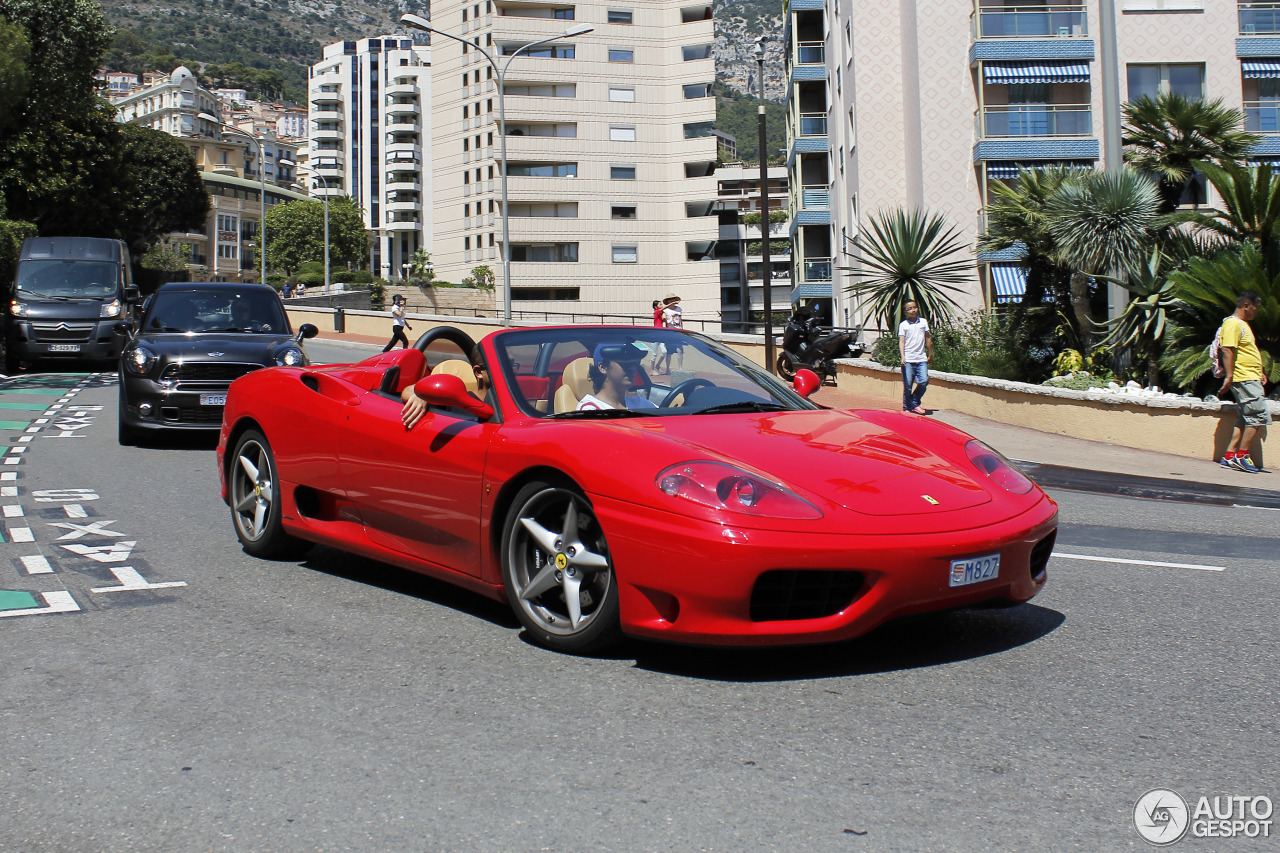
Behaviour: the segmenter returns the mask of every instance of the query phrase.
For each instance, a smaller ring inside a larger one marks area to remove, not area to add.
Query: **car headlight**
[[[984,443],[976,439],[968,442],[965,446],[966,454],[975,467],[990,480],[1004,489],[1014,494],[1024,494],[1030,491],[1035,484],[999,453]]]
[[[28,308],[27,304],[16,299],[11,301],[10,311],[13,316],[26,316],[28,313]]]
[[[719,462],[703,460],[679,464],[663,470],[656,478],[656,485],[667,496],[686,500],[713,509],[757,517],[780,519],[822,519],[822,513],[817,507],[780,484],[766,480],[758,475],[735,466]]]
[[[135,375],[145,375],[149,373],[157,361],[157,355],[146,347],[136,346],[124,351],[123,362],[126,370]]]
[[[301,350],[296,347],[287,347],[277,352],[275,357],[277,365],[286,366],[300,366],[306,363],[305,357]]]
[[[102,304],[100,310],[100,317],[105,318],[118,317],[121,313],[121,304],[118,299],[108,303]]]

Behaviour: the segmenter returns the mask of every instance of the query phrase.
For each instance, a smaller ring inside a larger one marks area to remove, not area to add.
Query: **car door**
[[[488,449],[499,427],[451,410],[431,408],[412,430],[405,430],[400,420],[402,404],[398,398],[373,391],[351,410],[341,464],[343,481],[349,498],[357,505],[368,536],[373,542],[451,569],[475,575],[480,575],[479,543],[484,465]]]

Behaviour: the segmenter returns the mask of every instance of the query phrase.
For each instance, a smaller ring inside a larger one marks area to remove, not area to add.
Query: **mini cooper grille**
[[[172,363],[166,367],[161,378],[165,380],[210,382],[217,381],[229,383],[237,378],[263,366],[259,364],[204,362]]]
[[[1030,571],[1032,578],[1038,578],[1044,574],[1056,539],[1056,531],[1044,538],[1033,547],[1030,557]]]
[[[776,570],[764,573],[757,580],[753,588],[750,605],[750,619],[757,622],[821,618],[838,613],[852,602],[864,582],[862,573],[849,571],[795,570]]]
[[[78,324],[60,323],[54,324],[32,323],[31,326],[33,339],[38,342],[85,342],[90,340],[96,328],[96,324]]]

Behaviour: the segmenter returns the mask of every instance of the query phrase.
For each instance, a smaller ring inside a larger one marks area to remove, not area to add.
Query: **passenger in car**
[[[401,418],[406,430],[411,429],[425,414],[427,407],[427,402],[414,393],[414,383],[409,383],[401,393],[404,404],[402,409]],[[471,351],[470,360],[478,388],[478,394],[473,392],[473,396],[478,396],[482,399],[489,386],[486,370],[479,345],[475,345]]]
[[[594,393],[585,395],[578,401],[577,410],[610,409],[641,409],[658,408],[651,400],[628,392],[633,389],[635,378],[641,370],[641,362],[649,352],[643,348],[629,343],[621,345],[600,344],[595,348],[589,373]]]

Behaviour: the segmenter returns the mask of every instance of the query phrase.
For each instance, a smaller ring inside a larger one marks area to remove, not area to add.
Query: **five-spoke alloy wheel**
[[[505,523],[502,548],[504,581],[509,601],[522,624],[538,642],[559,651],[582,653],[598,652],[621,640],[617,584],[603,533],[588,501],[578,490],[562,485],[536,482],[526,485],[517,495]]]
[[[251,429],[242,435],[236,444],[228,469],[228,483],[233,521],[237,535],[246,552],[258,557],[277,558],[296,555],[311,545],[284,532],[281,522],[279,485],[276,476],[276,465],[268,443],[263,434]]]

